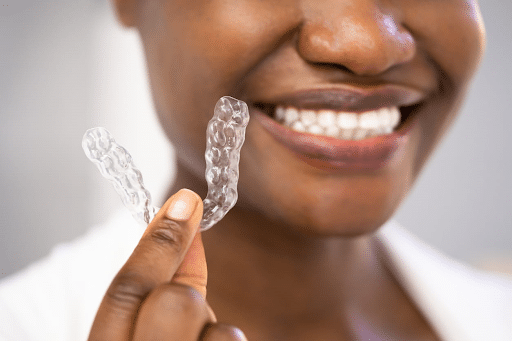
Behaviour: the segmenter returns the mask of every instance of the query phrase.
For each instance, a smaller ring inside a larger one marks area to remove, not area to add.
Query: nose
[[[299,33],[298,50],[303,59],[310,63],[317,64],[330,64],[347,69],[356,75],[367,76],[380,74],[394,66],[406,63],[412,59],[416,52],[416,43],[411,33],[403,27],[395,15],[384,13],[375,0],[302,0],[304,21]]]

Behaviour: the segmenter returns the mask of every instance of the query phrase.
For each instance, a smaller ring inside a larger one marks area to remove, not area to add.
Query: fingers
[[[126,263],[115,277],[104,297],[96,316],[89,338],[91,340],[104,340],[117,341],[130,339],[132,333],[136,314],[142,302],[151,291],[162,284],[170,282],[184,259],[197,233],[202,214],[202,202],[199,196],[190,190],[181,190],[166,202],[149,225],[139,243]],[[190,265],[186,267],[187,274],[186,278],[194,278],[195,283],[201,284],[206,283],[206,266],[204,261],[204,266],[196,266]],[[204,260],[204,253],[200,237],[196,242],[191,257],[201,263],[201,252]]]
[[[158,340],[203,341],[248,341],[241,330],[228,324],[220,324],[214,323],[210,308],[201,294],[192,288],[178,284],[173,283],[162,285],[153,291],[144,302],[137,316],[137,323],[133,336],[133,341]]]
[[[206,297],[207,266],[203,244],[201,238],[201,234],[197,232],[181,264],[173,277],[172,282],[189,286],[201,293],[203,297]]]
[[[196,341],[198,340],[205,325],[212,322],[211,316],[204,298],[200,293],[190,287],[177,284],[164,284],[153,291],[144,302],[137,317],[137,323],[133,337],[133,341],[154,340],[167,340]]]

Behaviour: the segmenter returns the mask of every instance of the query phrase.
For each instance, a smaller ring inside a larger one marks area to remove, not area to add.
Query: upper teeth
[[[341,139],[348,139],[357,140],[380,135],[391,133],[395,127],[399,124],[401,117],[399,109],[396,107],[383,108],[358,114],[356,113],[327,110],[298,109],[293,107],[286,107],[278,106],[276,109],[276,120],[284,125],[289,127],[294,130],[301,132],[307,132],[313,134],[330,136]]]

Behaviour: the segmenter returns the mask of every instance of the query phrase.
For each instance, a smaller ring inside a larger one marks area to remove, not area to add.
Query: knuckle
[[[151,240],[159,244],[167,247],[171,247],[174,251],[178,253],[182,251],[184,238],[183,233],[183,229],[180,224],[172,220],[168,219],[163,219],[156,222],[150,234]]]
[[[111,284],[106,293],[105,296],[109,301],[120,308],[130,309],[139,305],[141,301],[145,298],[149,291],[149,289],[144,282],[143,278],[140,274],[132,272],[127,272],[118,274]]]
[[[168,311],[172,311],[177,314],[193,317],[202,316],[206,316],[207,312],[206,303],[202,295],[198,291],[188,286],[174,283],[162,286],[155,290],[155,298],[158,302],[159,308]]]

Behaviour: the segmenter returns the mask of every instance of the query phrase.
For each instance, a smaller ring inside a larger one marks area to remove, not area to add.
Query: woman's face
[[[426,159],[455,117],[484,48],[484,31],[476,0],[126,0],[115,0],[122,22],[138,27],[144,45],[156,109],[166,132],[176,147],[179,162],[204,182],[205,131],[216,101],[222,96],[229,95],[248,102],[251,115],[240,163],[239,204],[255,209],[271,218],[298,229],[316,233],[353,235],[375,230],[392,215],[416,178]],[[401,114],[401,122],[391,135],[384,125],[398,109]],[[297,118],[307,123],[316,119],[323,128],[283,122],[276,115],[276,110],[290,122]],[[356,140],[370,133],[381,135]],[[360,126],[353,129],[354,117]],[[317,134],[300,132],[305,128]]]

